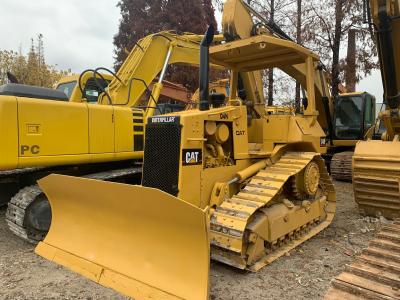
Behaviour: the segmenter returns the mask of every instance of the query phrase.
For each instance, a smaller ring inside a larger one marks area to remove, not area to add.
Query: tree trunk
[[[273,69],[269,69],[268,72],[268,106],[272,106],[274,101],[273,96],[274,79],[273,76],[274,74]],[[275,9],[274,0],[271,0],[271,4],[270,19],[272,23],[274,20]]]
[[[348,47],[347,51],[346,68],[346,74],[345,72],[346,80],[346,88],[348,92],[355,92],[356,82],[356,33],[357,33],[355,29],[350,29],[348,33]]]
[[[296,40],[298,44],[302,44],[301,30],[302,28],[302,0],[297,0],[297,27]],[[295,111],[298,112],[300,111],[300,104],[301,98],[300,89],[301,87],[299,82],[296,82],[296,87],[295,106]]]
[[[268,69],[268,106],[272,106],[274,101],[273,97],[274,95],[274,90],[273,92],[274,84],[274,74],[273,69]]]
[[[335,29],[333,41],[332,50],[333,54],[331,75],[332,79],[332,95],[336,97],[339,93],[339,89],[340,79],[339,80],[340,71],[339,60],[341,39],[342,35],[342,31],[343,11],[343,7],[345,0],[336,0],[335,9]]]

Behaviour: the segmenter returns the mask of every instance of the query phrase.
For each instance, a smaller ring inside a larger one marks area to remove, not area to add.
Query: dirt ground
[[[240,272],[227,266],[212,262],[211,267],[211,299],[305,299],[322,299],[328,288],[331,280],[342,271],[346,264],[352,260],[353,256],[366,246],[380,225],[380,221],[359,217],[353,198],[352,187],[350,183],[335,182],[338,197],[337,213],[331,226],[318,235],[291,252],[289,256],[285,256],[256,273]],[[3,208],[0,212],[0,299],[88,299],[129,299],[120,294],[96,284],[57,265],[49,262],[34,254],[32,245],[20,240],[9,232],[4,220],[5,211]]]

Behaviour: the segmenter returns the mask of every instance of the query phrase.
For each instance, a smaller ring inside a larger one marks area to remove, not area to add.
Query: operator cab
[[[370,127],[374,125],[376,117],[375,107],[376,103],[375,97],[368,93],[356,93],[342,94],[335,99],[335,114],[334,119],[335,133],[336,139],[347,140],[354,140],[363,139],[366,132]]]
[[[85,84],[83,89],[84,93],[83,98],[85,98],[88,103],[97,103],[100,95],[102,91],[101,89],[95,81],[93,77],[87,80]],[[70,101],[74,91],[78,84],[78,80],[76,79],[74,80],[61,82],[57,84],[56,90],[60,91],[67,95],[67,96]],[[97,78],[97,80],[101,86],[104,90],[109,84],[112,80],[108,79]],[[69,77],[65,78],[68,79]]]

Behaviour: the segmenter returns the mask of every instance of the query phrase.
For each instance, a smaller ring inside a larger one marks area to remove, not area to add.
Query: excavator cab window
[[[84,98],[86,98],[88,103],[96,103],[98,102],[98,98],[101,93],[101,89],[96,83],[94,79],[95,78],[91,78],[87,80],[84,90]],[[106,88],[110,82],[111,81],[100,79],[102,78],[97,78],[98,82],[101,84],[103,88]]]
[[[369,128],[374,125],[376,117],[376,111],[375,102],[376,102],[373,96],[368,94],[365,94],[364,103],[364,131],[365,131]]]
[[[56,90],[58,90],[65,93],[67,95],[68,99],[70,99],[73,91],[77,84],[77,81],[70,81],[72,82],[62,83],[57,86]]]
[[[362,124],[363,120],[363,98],[360,94],[356,96],[351,96],[339,97],[336,99],[336,103],[335,130],[335,134],[338,139],[360,139],[363,135],[363,128]]]

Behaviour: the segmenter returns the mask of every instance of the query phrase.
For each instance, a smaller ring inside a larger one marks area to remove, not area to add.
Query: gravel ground
[[[352,187],[350,183],[336,182],[337,198],[337,211],[334,221],[329,228],[291,252],[289,256],[283,257],[256,273],[241,272],[224,265],[212,262],[211,267],[211,299],[305,299],[322,299],[329,287],[330,281],[343,270],[344,266],[351,261],[353,257],[366,247],[369,241],[380,226],[380,222],[359,217],[353,198]],[[129,299],[120,294],[96,284],[57,265],[49,262],[34,254],[32,245],[20,240],[9,232],[4,220],[5,212],[3,208],[0,212],[0,299]]]

